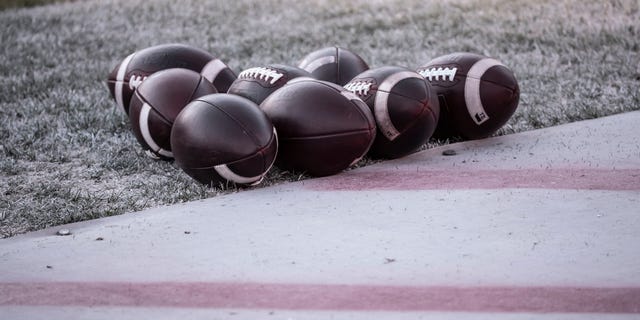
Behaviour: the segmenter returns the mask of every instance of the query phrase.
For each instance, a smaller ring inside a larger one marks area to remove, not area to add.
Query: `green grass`
[[[326,1],[298,2],[290,0],[182,1],[157,0],[153,1],[132,0],[112,1],[89,0],[0,11],[0,43],[0,192],[0,238],[57,224],[118,214],[154,206],[199,199],[242,190],[229,186],[210,188],[200,186],[169,162],[154,161],[144,156],[130,130],[127,120],[110,98],[105,83],[107,74],[119,60],[135,50],[162,43],[179,42],[198,46],[216,54],[237,71],[253,66],[271,63],[295,64],[307,53],[325,46],[336,45],[347,47],[363,56],[371,66],[400,65],[414,68],[437,56],[456,51],[470,51],[496,57],[514,70],[522,91],[520,105],[516,113],[499,134],[513,133],[640,109],[640,13],[637,1],[421,1]],[[271,172],[262,186],[307,178],[299,173],[284,172],[276,169]]]

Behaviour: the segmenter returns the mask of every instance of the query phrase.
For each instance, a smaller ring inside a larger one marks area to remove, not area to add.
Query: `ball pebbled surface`
[[[378,131],[374,142],[369,152],[369,156],[373,158],[386,158],[391,159],[400,157],[415,151],[428,141],[435,130],[439,115],[439,103],[428,82],[419,74],[406,68],[394,66],[386,66],[366,71],[357,76],[344,86],[365,101],[374,115]]]
[[[142,147],[156,157],[164,159],[172,159],[173,155],[171,151],[170,137],[171,129],[176,118],[186,105],[194,99],[208,94],[217,93],[216,88],[198,73],[187,69],[173,68],[154,73],[137,88],[130,104],[129,117],[133,133]]]
[[[156,72],[167,69],[174,68],[184,68],[197,72],[201,72],[208,63],[218,60],[210,53],[201,49],[189,45],[174,43],[149,47],[132,53],[125,58],[108,74],[107,85],[112,98],[116,101],[117,105],[128,115],[129,103],[136,87],[140,85],[147,77]],[[229,81],[229,85],[236,77]]]
[[[298,66],[311,74],[316,79],[331,82],[340,85],[344,85],[357,75],[369,69],[368,64],[357,54],[345,48],[334,46],[320,49],[310,53],[301,60]]]
[[[276,164],[283,169],[302,171],[314,176],[323,176],[335,174],[347,168],[363,157],[369,149],[375,137],[375,121],[369,109],[362,100],[342,87],[329,82],[306,78],[299,78],[291,81],[268,97],[260,106],[271,120],[278,131],[280,148]]]
[[[492,135],[508,121],[518,107],[520,90],[516,78],[512,71],[498,60],[477,54],[460,52],[435,58],[416,70],[431,84],[438,96],[441,108],[440,119],[434,136],[441,138],[460,136],[467,139],[478,139]]]
[[[260,182],[272,166],[278,150],[278,141],[276,132],[271,122],[255,103],[245,98],[225,93],[219,93],[201,97],[188,104],[176,119],[171,135],[171,142],[176,163],[183,171],[196,180],[207,185],[230,182],[248,185],[256,184]]]

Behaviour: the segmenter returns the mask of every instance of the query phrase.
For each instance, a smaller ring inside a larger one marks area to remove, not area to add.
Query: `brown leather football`
[[[373,158],[386,158],[391,159],[400,157],[415,151],[427,142],[435,130],[439,114],[439,103],[429,84],[422,76],[411,70],[402,67],[386,66],[365,71],[346,84],[345,88],[355,94],[367,103],[375,118],[378,130],[375,140],[368,154]]]
[[[324,176],[338,173],[361,159],[369,149],[375,137],[375,121],[367,105],[355,95],[342,87],[332,83],[309,78],[297,78],[271,94],[260,106],[271,120],[278,131],[280,148],[275,164],[284,169],[302,171],[314,176]]]
[[[183,44],[164,44],[146,48],[132,53],[122,60],[108,75],[107,83],[111,96],[125,113],[129,114],[129,103],[136,87],[140,85],[146,78],[155,72],[171,68],[183,68],[198,72],[202,71],[205,78],[214,83],[219,91],[226,91],[228,87],[235,79],[235,74],[221,61],[202,49]]]
[[[219,93],[201,97],[188,104],[176,119],[171,134],[171,143],[176,163],[183,171],[196,180],[207,185],[213,185],[229,182],[244,185],[254,185],[260,183],[273,164],[278,148],[278,141],[275,129],[271,122],[255,103],[245,98],[225,93]]]
[[[245,70],[239,73],[238,77],[229,88],[228,93],[238,95],[246,98],[258,104],[262,103],[271,93],[285,85],[289,81],[298,77],[311,77],[311,74],[302,69],[296,67],[278,64],[272,64],[267,66],[253,67]]]
[[[508,121],[518,106],[520,90],[516,79],[512,71],[498,60],[477,54],[463,52],[450,54],[436,58],[416,70],[431,84],[439,98],[441,110],[439,122],[434,136],[441,138],[460,136],[467,139],[478,139],[492,135]]]
[[[342,86],[348,82],[357,75],[369,69],[369,67],[363,59],[355,53],[344,48],[335,46],[321,49],[308,54],[304,59],[302,59],[298,66],[310,73],[315,79],[328,81]]]
[[[204,95],[217,93],[216,88],[197,72],[186,69],[174,68],[157,72],[148,77],[136,90],[130,104],[129,117],[132,129],[138,141],[150,156],[163,159],[172,159],[173,155],[170,143],[170,134],[175,118],[189,102]]]

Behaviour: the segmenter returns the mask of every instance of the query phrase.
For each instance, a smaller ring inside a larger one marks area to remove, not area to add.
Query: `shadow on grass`
[[[66,0],[4,0],[0,2],[0,11],[5,9],[25,7],[31,7],[49,4],[59,2],[63,2]]]

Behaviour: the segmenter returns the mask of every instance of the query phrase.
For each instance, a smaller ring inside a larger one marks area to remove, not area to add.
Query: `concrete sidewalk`
[[[449,145],[328,177],[251,190],[194,202],[58,227],[0,240],[0,319],[175,319],[332,319],[640,319],[640,111],[624,114],[523,133]],[[58,236],[55,232],[67,227],[72,235]],[[455,150],[455,155],[443,155],[444,150]]]

